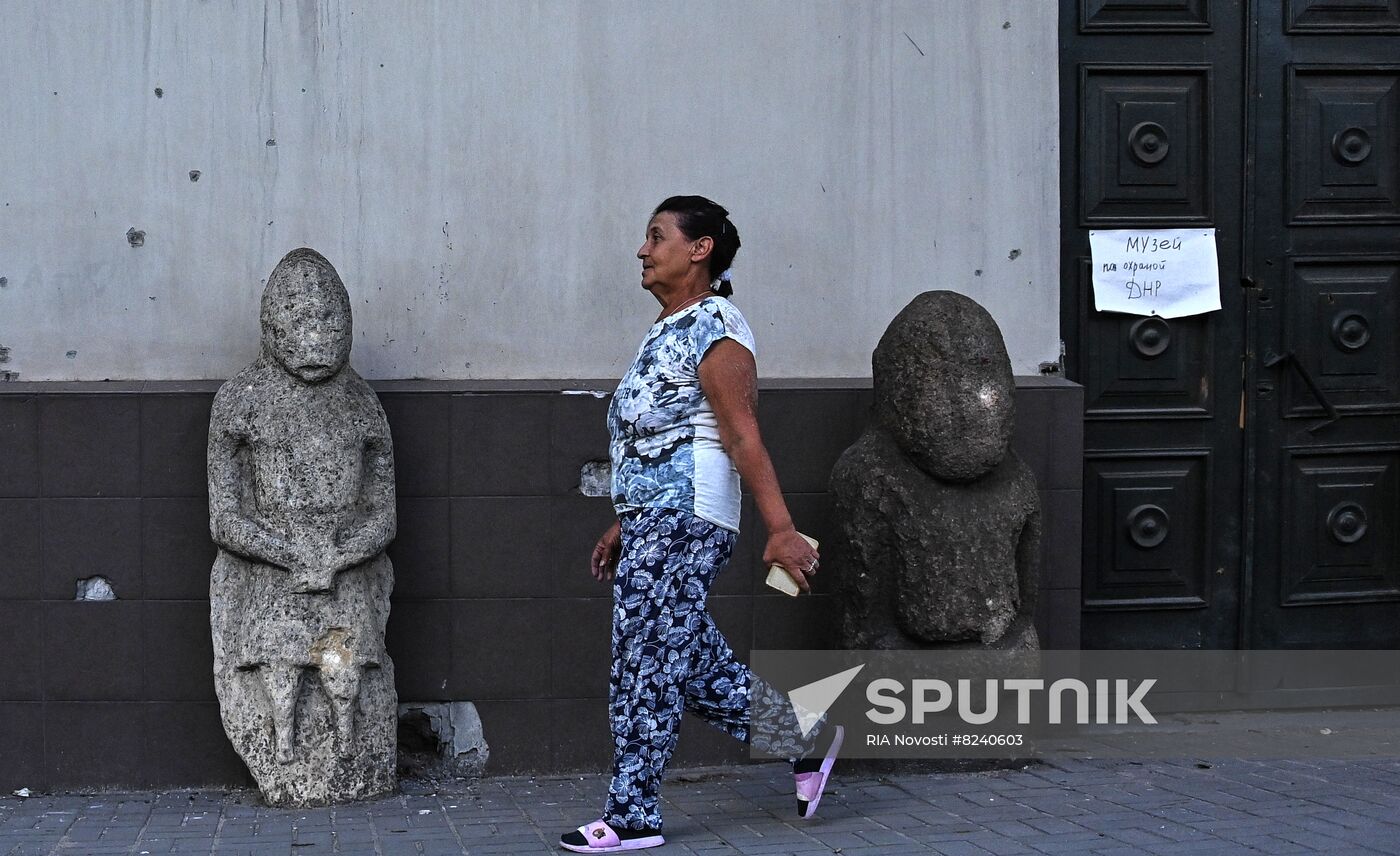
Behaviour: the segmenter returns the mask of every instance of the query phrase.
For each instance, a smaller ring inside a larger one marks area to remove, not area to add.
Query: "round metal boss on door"
[[[1338,131],[1334,136],[1332,142],[1333,155],[1341,162],[1346,164],[1357,165],[1367,160],[1372,150],[1372,146],[1369,133],[1364,129],[1357,127],[1351,127]]]
[[[1128,140],[1131,153],[1135,160],[1146,166],[1153,166],[1159,163],[1167,156],[1170,147],[1167,133],[1160,124],[1153,122],[1140,122],[1130,130]]]
[[[1134,543],[1143,548],[1150,549],[1159,546],[1169,535],[1169,516],[1164,509],[1156,505],[1144,504],[1135,508],[1128,514],[1127,523],[1129,534]]]
[[[1328,514],[1327,524],[1331,537],[1341,544],[1353,544],[1365,536],[1368,527],[1365,509],[1357,502],[1343,502],[1335,506]]]
[[[1162,318],[1154,316],[1143,318],[1133,323],[1129,330],[1129,340],[1134,350],[1140,355],[1146,358],[1154,358],[1165,352],[1171,344],[1171,333],[1169,324]]]
[[[1370,336],[1369,325],[1364,315],[1355,311],[1344,311],[1339,313],[1334,317],[1331,327],[1332,338],[1339,347],[1348,350],[1357,350],[1363,347],[1369,342]]]

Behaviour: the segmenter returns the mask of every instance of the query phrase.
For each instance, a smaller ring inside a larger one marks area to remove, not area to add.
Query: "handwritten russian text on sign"
[[[1164,229],[1160,230],[1090,230],[1091,262],[1096,310],[1173,318],[1220,310],[1219,275],[1214,229]]]

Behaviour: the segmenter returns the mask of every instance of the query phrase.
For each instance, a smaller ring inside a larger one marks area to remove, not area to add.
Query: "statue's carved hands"
[[[368,520],[355,514],[346,514],[336,526],[325,556],[324,561],[334,567],[337,572],[347,570],[369,560],[384,548],[376,543],[375,522],[372,518]]]
[[[294,593],[320,593],[332,590],[335,574],[343,567],[341,563],[344,554],[333,542],[332,537],[314,537],[299,539],[300,543],[293,545],[293,565],[287,568],[291,575],[290,586]]]
[[[322,565],[300,567],[292,571],[291,580],[291,590],[295,593],[305,594],[324,593],[332,590],[337,568]]]

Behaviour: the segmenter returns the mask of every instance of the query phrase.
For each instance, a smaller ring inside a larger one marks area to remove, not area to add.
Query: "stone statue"
[[[347,363],[353,338],[349,295],[332,265],[316,251],[303,248],[288,253],[272,272],[261,299],[261,353],[253,363],[221,386],[214,400],[209,432],[208,473],[211,536],[219,548],[210,587],[215,683],[225,730],[257,781],[267,803],[276,806],[324,805],[381,794],[395,788],[397,699],[392,664],[383,645],[394,572],[384,552],[396,531],[393,455],[388,424],[376,395]]]
[[[831,477],[837,527],[828,564],[839,577],[843,605],[842,644],[857,649],[983,648],[1039,649],[1033,618],[1038,586],[1039,503],[1034,475],[1009,447],[1014,423],[1014,380],[1000,331],[990,315],[972,299],[946,290],[921,293],[893,319],[873,353],[874,411],[872,425],[840,458]]]

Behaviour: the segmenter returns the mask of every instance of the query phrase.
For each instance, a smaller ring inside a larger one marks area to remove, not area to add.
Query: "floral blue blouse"
[[[687,512],[731,531],[739,532],[740,496],[739,475],[720,442],[717,419],[699,384],[699,364],[710,347],[722,338],[732,338],[756,354],[752,333],[739,310],[725,298],[708,295],[699,303],[656,322],[646,336],[631,367],[619,383],[608,412],[612,474],[611,493],[617,513],[646,508],[669,508]]]

